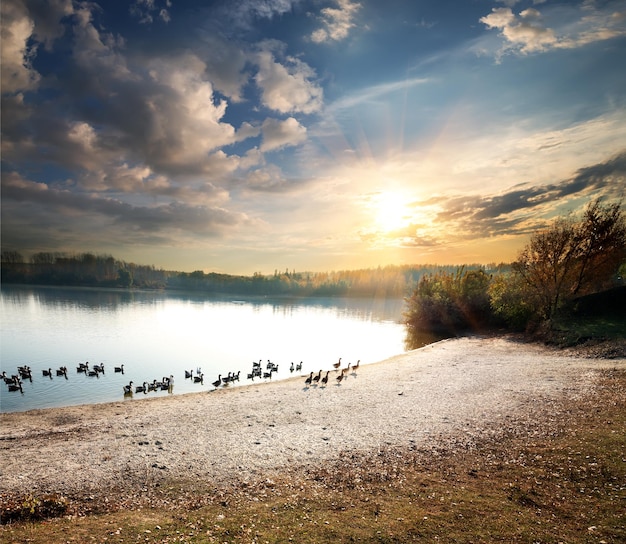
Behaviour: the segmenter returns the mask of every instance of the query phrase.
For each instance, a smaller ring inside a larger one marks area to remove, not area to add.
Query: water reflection
[[[206,297],[190,293],[68,288],[2,286],[0,303],[1,317],[1,367],[10,375],[20,365],[29,364],[33,370],[33,382],[23,384],[23,391],[8,392],[3,383],[0,398],[0,411],[10,411],[122,399],[124,387],[132,380],[134,387],[173,375],[176,385],[169,392],[160,388],[145,393],[150,395],[210,391],[217,376],[240,372],[242,378],[228,386],[245,385],[253,361],[273,362],[279,367],[270,379],[283,379],[328,367],[341,356],[347,362],[367,364],[401,353],[405,348],[405,331],[401,321],[403,300],[311,298],[248,297],[236,300],[231,297]],[[77,371],[79,362],[105,365],[105,372],[92,376]],[[205,377],[200,383],[184,377],[185,370],[194,369],[196,375],[199,366]],[[63,366],[68,366],[67,379],[56,376],[55,370]],[[290,372],[291,362],[305,364],[300,372]],[[49,368],[55,375],[43,379],[42,371]],[[123,364],[125,373],[112,371]],[[133,392],[134,398],[143,398],[145,394]]]

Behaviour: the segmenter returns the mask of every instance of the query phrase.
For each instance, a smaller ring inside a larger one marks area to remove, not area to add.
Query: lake
[[[376,362],[405,351],[405,329],[401,322],[403,299],[306,298],[292,299],[260,297],[239,298],[172,293],[79,288],[53,288],[3,285],[1,290],[0,305],[1,330],[0,369],[10,376],[17,373],[18,366],[30,365],[33,380],[23,380],[22,391],[9,391],[6,383],[0,382],[0,412],[6,412],[122,400],[133,401],[144,397],[212,390],[217,376],[240,372],[240,379],[227,387],[250,384],[253,362],[261,362],[265,372],[268,361],[279,366],[270,379],[283,379],[329,369],[341,357],[343,366],[360,360],[361,365]],[[170,375],[174,377],[174,388],[124,396],[122,387],[133,381],[133,390],[144,382],[160,381]],[[104,373],[93,377],[77,371],[79,363],[104,364]],[[202,383],[185,377],[185,371],[204,374]],[[302,371],[290,371],[291,362],[302,363]],[[66,366],[67,376],[56,376],[56,369]],[[124,373],[113,371],[123,365]],[[50,368],[52,377],[43,375]],[[268,380],[256,377],[255,382]]]

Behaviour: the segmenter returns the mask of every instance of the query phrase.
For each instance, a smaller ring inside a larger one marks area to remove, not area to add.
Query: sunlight
[[[384,232],[390,232],[401,228],[409,222],[411,217],[410,211],[407,207],[407,200],[406,196],[399,193],[384,191],[374,196],[372,202],[375,224],[378,229]]]

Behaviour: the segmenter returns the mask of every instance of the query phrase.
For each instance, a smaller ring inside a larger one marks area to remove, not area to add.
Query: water
[[[218,374],[241,371],[240,381],[228,387],[248,384],[253,361],[262,361],[264,370],[269,360],[279,367],[272,377],[273,381],[329,368],[341,357],[343,365],[360,360],[363,366],[405,351],[405,328],[400,322],[403,300],[339,299],[335,298],[287,299],[252,298],[238,299],[164,293],[72,288],[2,286],[0,301],[1,332],[0,369],[10,375],[17,374],[17,366],[28,365],[32,371],[32,381],[24,380],[22,392],[10,392],[5,384],[0,381],[0,411],[5,412],[122,400],[132,401],[147,396],[141,393],[125,398],[122,387],[132,381],[134,386],[173,375],[174,390],[150,392],[147,397],[211,390]],[[95,378],[76,371],[80,362],[104,364],[105,373]],[[204,373],[203,383],[185,379],[185,369]],[[304,364],[301,372],[290,372],[291,362]],[[55,374],[62,365],[68,368],[67,378]],[[114,372],[114,367],[124,364],[124,374]],[[52,369],[52,378],[44,377],[42,371]]]

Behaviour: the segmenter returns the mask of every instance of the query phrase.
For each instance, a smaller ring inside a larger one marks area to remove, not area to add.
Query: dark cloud
[[[594,195],[610,198],[620,198],[626,194],[626,151],[602,163],[579,169],[572,178],[556,183],[538,186],[517,186],[512,190],[503,194],[494,196],[482,196],[474,195],[449,198],[437,197],[420,204],[438,205],[441,209],[436,218],[436,222],[441,225],[456,224],[458,232],[465,233],[468,237],[514,234],[526,234],[534,229],[541,221],[541,217],[547,215],[568,198],[582,197]]]
[[[128,237],[160,234],[164,238],[173,237],[183,233],[187,236],[219,236],[226,230],[251,222],[246,215],[232,212],[222,208],[172,202],[167,204],[150,206],[137,206],[115,199],[51,188],[42,183],[30,182],[13,173],[3,175],[2,190],[3,238],[13,247],[17,245],[6,236],[5,228],[14,233],[13,225],[26,223],[31,231],[38,237],[52,227],[62,241],[68,239],[60,232],[59,225],[63,224],[67,229],[84,234],[94,225],[126,229]],[[28,247],[38,244],[38,240],[31,240]]]

